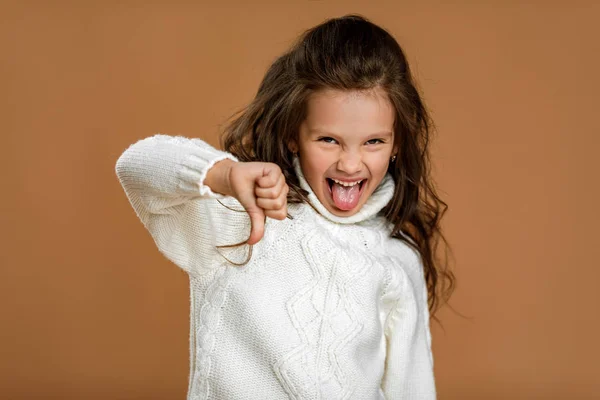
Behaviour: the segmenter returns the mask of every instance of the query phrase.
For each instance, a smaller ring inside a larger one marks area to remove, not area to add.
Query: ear
[[[292,140],[288,143],[288,147],[287,145],[289,151],[295,154],[296,153],[298,152],[298,146],[296,140]]]

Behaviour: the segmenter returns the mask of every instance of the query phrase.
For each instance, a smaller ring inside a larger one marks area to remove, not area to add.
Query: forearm
[[[217,150],[200,140],[161,135],[157,135],[139,141],[131,146],[121,155],[116,165],[116,173],[129,199],[140,217],[144,220],[147,214],[164,213],[168,209],[193,198],[215,196],[211,187],[204,183],[205,177],[215,164],[220,164],[223,159],[235,157]],[[222,189],[219,185],[215,184],[215,189]]]

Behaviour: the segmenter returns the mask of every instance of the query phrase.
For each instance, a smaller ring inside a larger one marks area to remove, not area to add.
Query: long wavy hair
[[[454,288],[455,277],[448,268],[448,244],[441,231],[440,221],[448,207],[437,194],[430,173],[429,143],[433,125],[410,71],[405,55],[398,43],[387,31],[357,14],[328,20],[302,34],[289,50],[274,61],[264,76],[254,100],[244,109],[234,116],[226,127],[221,138],[222,147],[243,162],[258,161],[275,163],[281,167],[289,187],[288,202],[293,203],[308,202],[307,193],[301,188],[293,166],[293,154],[287,145],[297,140],[299,128],[306,116],[307,100],[311,94],[324,89],[367,91],[382,87],[395,110],[395,143],[399,149],[396,159],[389,164],[388,171],[396,181],[393,198],[381,212],[393,227],[391,236],[405,242],[421,255],[428,292],[428,304],[432,317],[441,304],[446,302]],[[444,257],[438,257],[438,246],[442,241],[445,246]]]

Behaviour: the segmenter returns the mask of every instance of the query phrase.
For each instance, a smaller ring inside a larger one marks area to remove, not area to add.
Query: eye
[[[375,144],[384,143],[384,141],[380,139],[372,139],[368,141],[367,140],[366,144],[370,144],[371,145]]]
[[[330,137],[322,137],[317,140],[322,142],[334,144],[338,142],[334,139]]]

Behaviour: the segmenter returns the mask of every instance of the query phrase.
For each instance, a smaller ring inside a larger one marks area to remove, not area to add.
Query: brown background
[[[445,309],[439,314],[444,326],[433,324],[436,375],[440,399],[600,399],[598,283],[600,276],[598,159],[599,135],[600,7],[596,2],[496,1],[343,2],[325,1],[265,2],[188,1],[2,2],[0,8],[1,233],[0,274],[0,395],[8,399],[184,399],[188,370],[188,289],[186,276],[160,255],[127,202],[114,174],[115,160],[130,143],[158,132],[203,137],[215,145],[220,123],[251,99],[267,66],[302,31],[329,17],[358,12],[389,29],[405,48],[437,124],[438,135],[433,147],[436,181],[451,208],[443,224],[455,251],[458,288],[451,304],[469,319]]]

